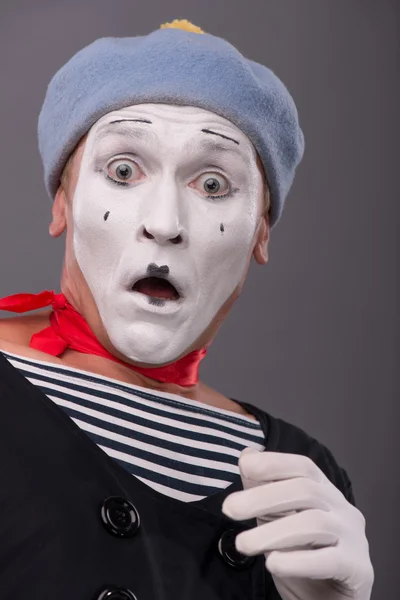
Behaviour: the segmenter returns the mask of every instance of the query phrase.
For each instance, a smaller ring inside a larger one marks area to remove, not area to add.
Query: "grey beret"
[[[97,40],[77,53],[58,71],[50,82],[39,118],[38,129],[39,147],[43,163],[46,188],[51,198],[55,197],[62,171],[71,152],[96,121],[109,112],[138,103],[160,103],[193,106],[208,110],[226,118],[243,131],[252,142],[264,166],[271,194],[270,225],[275,225],[280,218],[285,200],[304,150],[304,140],[294,102],[283,83],[269,68],[247,59],[227,41],[209,34],[195,32],[197,28],[185,21],[171,24],[144,36],[124,38],[103,38]]]

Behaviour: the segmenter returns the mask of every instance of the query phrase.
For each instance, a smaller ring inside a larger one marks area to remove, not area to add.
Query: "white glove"
[[[365,532],[365,519],[361,512],[346,500],[344,496],[311,459],[302,455],[271,452],[261,452],[247,447],[239,457],[239,466],[244,490],[230,494],[223,503],[222,510],[225,515],[237,521],[257,518],[257,526],[236,536],[236,547],[239,552],[249,556],[265,554],[267,569],[271,574],[282,600],[370,600],[374,578],[374,573],[369,554],[369,547]]]

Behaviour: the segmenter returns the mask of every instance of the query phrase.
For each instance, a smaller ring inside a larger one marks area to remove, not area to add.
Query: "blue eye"
[[[107,178],[118,184],[123,185],[127,185],[140,178],[141,172],[137,164],[127,159],[118,159],[114,160],[107,165]]]
[[[209,178],[204,182],[204,186],[203,186],[205,190],[208,194],[214,194],[219,192],[221,186],[219,182],[216,178]]]
[[[226,197],[230,195],[231,189],[229,184],[225,177],[218,173],[212,173],[208,172],[201,175],[192,186],[199,190],[201,193],[205,193],[207,198],[217,198]]]
[[[132,169],[128,164],[124,163],[117,166],[116,170],[116,174],[119,179],[124,180],[128,180],[132,174]]]

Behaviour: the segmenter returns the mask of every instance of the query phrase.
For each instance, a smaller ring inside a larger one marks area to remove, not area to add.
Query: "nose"
[[[164,245],[168,242],[174,244],[179,244],[183,242],[183,239],[181,233],[173,237],[160,233],[159,231],[155,234],[150,233],[144,226],[143,228],[143,236],[147,239],[152,239],[156,240],[159,244]]]
[[[165,189],[154,198],[148,202],[146,214],[143,219],[140,235],[142,239],[155,240],[159,245],[178,244],[183,244],[186,238],[186,234],[182,222],[182,208],[180,205],[179,195],[174,185],[167,185],[161,186]]]

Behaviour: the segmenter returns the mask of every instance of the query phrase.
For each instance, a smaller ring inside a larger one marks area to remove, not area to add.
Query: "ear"
[[[269,221],[269,215],[267,214],[261,217],[256,244],[254,245],[253,255],[258,264],[262,265],[268,263],[268,245],[270,228]]]
[[[58,189],[53,205],[52,210],[52,214],[53,218],[51,223],[49,227],[49,232],[52,237],[59,237],[64,231],[66,227],[66,195],[64,190],[61,185]]]

